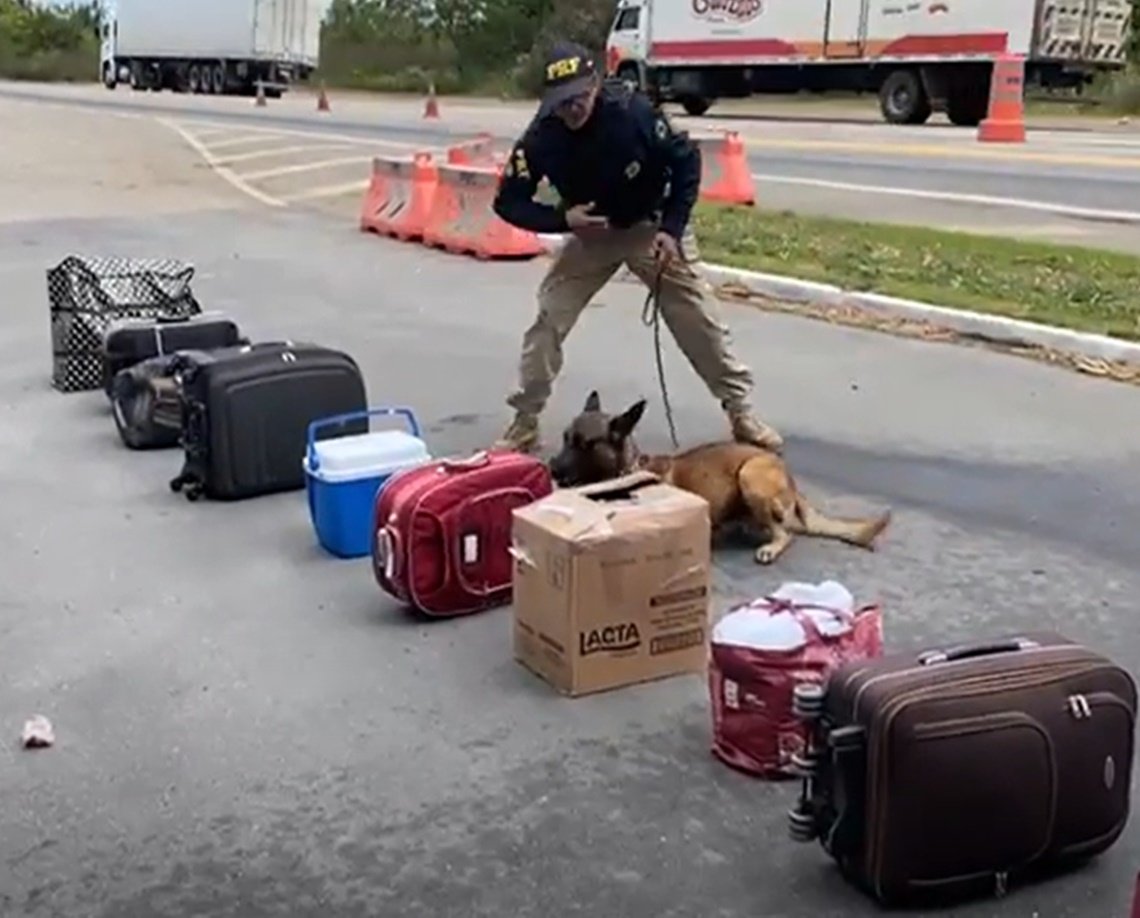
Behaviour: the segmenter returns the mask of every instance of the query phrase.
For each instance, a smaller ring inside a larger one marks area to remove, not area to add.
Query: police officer
[[[518,389],[506,400],[516,414],[497,446],[531,452],[539,442],[538,420],[563,361],[562,344],[586,305],[625,263],[643,282],[658,288],[660,313],[683,353],[725,410],[735,439],[778,450],[783,445],[779,433],[753,416],[749,403],[753,382],[749,369],[732,353],[729,331],[719,318],[708,284],[695,270],[696,246],[688,221],[699,191],[701,168],[700,151],[686,134],[677,134],[643,94],[601,80],[588,51],[575,43],[561,43],[554,48],[543,73],[545,90],[538,113],[510,154],[494,205],[495,212],[509,224],[538,233],[571,233],[539,287],[537,317],[523,337]],[[534,200],[543,176],[557,193],[561,204],[553,206]]]

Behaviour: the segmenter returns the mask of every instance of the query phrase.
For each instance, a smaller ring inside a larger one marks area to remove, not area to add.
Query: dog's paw
[[[778,552],[772,545],[765,545],[757,549],[755,553],[755,559],[757,563],[767,565],[773,563],[778,556]]]

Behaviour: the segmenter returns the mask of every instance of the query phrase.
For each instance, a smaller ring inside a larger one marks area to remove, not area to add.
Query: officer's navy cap
[[[560,42],[554,46],[545,63],[543,77],[544,92],[540,107],[540,115],[550,114],[559,104],[584,92],[591,87],[596,71],[596,65],[590,53],[581,45],[571,42]]]

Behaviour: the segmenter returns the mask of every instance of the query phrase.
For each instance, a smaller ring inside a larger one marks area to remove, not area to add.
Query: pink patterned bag
[[[805,748],[806,730],[793,714],[793,693],[796,685],[806,682],[823,683],[837,666],[848,661],[879,657],[882,653],[882,611],[878,605],[865,605],[852,613],[815,605],[767,597],[737,608],[728,613],[769,617],[788,612],[803,631],[803,641],[788,650],[718,643],[714,631],[709,668],[709,685],[713,718],[713,754],[729,766],[756,776],[773,779],[792,776],[791,757]],[[821,628],[820,619],[831,619],[832,627]]]

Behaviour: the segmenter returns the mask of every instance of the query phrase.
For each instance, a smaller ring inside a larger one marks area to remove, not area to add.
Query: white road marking
[[[426,152],[446,151],[446,147],[427,144],[420,144],[340,134],[322,131],[312,131],[280,128],[256,127],[231,125],[226,130],[231,133],[237,130],[262,133],[273,136],[288,137],[297,137],[321,140],[336,141],[343,144],[370,147],[388,147],[403,150],[422,150]],[[192,119],[180,119],[182,123],[189,126],[218,129],[222,126],[215,122]]]
[[[256,143],[262,143],[267,139],[265,133],[258,133],[256,134],[243,134],[239,136],[232,136],[227,139],[203,141],[209,146],[212,151],[216,151],[233,147],[238,147]],[[204,136],[199,131],[196,135],[202,141]]]
[[[347,165],[359,164],[372,162],[373,156],[356,156],[322,160],[258,171],[241,173],[241,177],[247,181],[267,179],[304,172]]]
[[[317,188],[284,197],[284,201],[290,203],[334,197],[353,193],[358,193],[369,188],[370,180],[359,180],[355,182]]]
[[[1088,220],[1134,224],[1140,224],[1140,212],[1119,211],[1079,207],[1048,202],[984,195],[849,183],[820,179],[753,173],[752,177],[762,183],[787,184],[850,192],[943,201],[955,203],[1002,207],[1033,211]]]
[[[224,157],[216,160],[219,165],[229,166],[237,163],[270,157],[322,151],[326,150],[343,148],[345,144],[328,143],[330,144],[314,144],[267,148],[261,150]]]
[[[250,185],[238,175],[219,162],[203,144],[200,140],[179,124],[171,119],[158,118],[157,121],[180,135],[186,143],[200,155],[210,169],[236,189],[262,203],[272,207],[285,207],[284,202],[264,193]]]
[[[196,131],[196,135],[200,139],[204,141],[210,138],[223,137],[232,136],[235,132],[235,127],[216,127],[207,129],[200,129]]]

